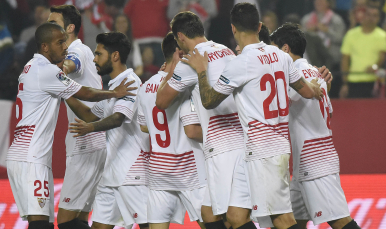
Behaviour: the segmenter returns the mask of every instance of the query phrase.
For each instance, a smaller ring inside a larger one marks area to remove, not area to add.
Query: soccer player
[[[191,221],[202,221],[201,214],[201,207],[206,189],[204,156],[202,151],[198,142],[202,142],[202,131],[198,117],[196,113],[192,107],[189,93],[184,93],[177,97],[167,109],[161,110],[155,106],[156,94],[161,83],[171,69],[171,62],[177,46],[173,33],[169,32],[162,42],[162,49],[166,63],[165,70],[153,76],[141,86],[138,95],[139,99],[138,114],[138,121],[143,131],[150,133],[152,146],[152,150],[149,161],[149,168],[148,185],[149,189],[148,212],[148,220],[151,228],[156,229],[167,229],[170,222],[183,224],[185,213],[187,210]],[[179,59],[178,52],[175,53],[177,59]]]
[[[135,96],[128,96],[117,99],[111,99],[96,103],[91,109],[76,99],[67,100],[68,105],[80,119],[75,119],[76,123],[70,123],[71,133],[76,133],[75,137],[82,136],[92,132],[106,131],[107,158],[102,178],[99,183],[93,207],[92,228],[112,228],[116,225],[127,227],[135,223],[139,224],[141,228],[147,227],[147,201],[148,189],[146,185],[146,160],[143,151],[146,134],[142,133],[137,122],[137,113],[138,101]],[[131,49],[131,45],[125,34],[118,32],[100,33],[96,38],[96,45],[94,62],[100,75],[109,74],[111,78],[109,85],[111,91],[126,78],[135,81],[134,85],[139,88],[142,83],[131,68],[127,70],[126,61]],[[139,92],[135,89],[134,93]]]
[[[230,216],[235,216],[240,215],[243,211],[247,216],[251,207],[249,195],[246,180],[244,179],[245,186],[242,183],[242,179],[234,179],[239,163],[243,158],[244,150],[243,133],[236,107],[232,96],[228,98],[215,109],[207,110],[203,107],[200,97],[198,85],[197,73],[189,66],[181,62],[177,63],[173,61],[171,70],[160,85],[158,89],[156,100],[156,104],[159,109],[166,109],[171,105],[174,99],[187,92],[191,92],[194,105],[200,121],[203,132],[203,145],[204,150],[206,171],[208,186],[208,191],[205,196],[201,212],[203,220],[207,229],[216,229],[225,228],[221,215],[228,212]],[[204,27],[198,16],[191,12],[181,12],[174,17],[171,23],[172,32],[179,47],[186,53],[196,48],[202,53],[209,52],[209,71],[210,83],[214,84],[227,64],[235,57],[234,53],[228,48],[212,41],[208,41],[204,35]],[[238,224],[242,225],[250,221],[249,216],[243,219],[237,218],[238,222],[227,219],[235,229]]]
[[[126,91],[134,88],[129,88],[122,82],[120,86],[111,91],[104,91],[82,86],[66,76],[56,64],[63,61],[67,54],[66,34],[61,26],[51,23],[45,23],[37,28],[35,35],[38,52],[25,66],[23,71],[19,77],[19,91],[16,102],[17,125],[15,131],[15,138],[9,149],[7,157],[7,171],[13,194],[21,217],[29,222],[29,229],[37,228],[42,229],[53,228],[54,216],[53,179],[51,167],[52,159],[52,147],[54,132],[57,120],[61,99],[68,99],[72,97],[87,101],[99,101],[105,99],[119,98],[132,94]]]
[[[350,215],[344,193],[341,187],[339,176],[339,159],[332,140],[332,135],[330,123],[330,118],[332,115],[332,107],[327,92],[327,85],[321,77],[317,69],[310,65],[303,57],[306,47],[306,40],[303,32],[294,24],[286,23],[275,31],[271,36],[273,44],[290,55],[294,62],[294,66],[304,77],[307,81],[318,80],[321,85],[324,95],[322,100],[316,100],[304,99],[295,91],[290,88],[289,95],[291,101],[291,105],[289,111],[289,126],[293,156],[293,177],[290,186],[290,190],[292,206],[295,218],[301,228],[305,229],[309,219],[316,225],[326,222],[334,229],[358,229],[359,227]]]
[[[66,163],[66,171],[60,196],[59,209],[57,219],[59,229],[71,228],[80,220],[88,225],[88,218],[91,207],[95,197],[97,186],[102,174],[106,156],[106,141],[104,132],[98,132],[74,138],[72,133],[68,130],[66,138],[66,150],[67,154]],[[99,89],[102,89],[101,78],[98,74],[94,63],[93,62],[94,56],[89,47],[83,44],[77,36],[81,26],[81,16],[78,10],[72,5],[63,5],[51,7],[51,13],[48,19],[49,22],[54,22],[64,28],[68,36],[66,43],[68,47],[68,54],[65,59],[63,65],[63,70],[65,74],[79,84]],[[73,123],[77,117],[67,105],[67,115],[69,123]],[[83,103],[89,107],[91,107],[96,103],[88,102]]]
[[[261,25],[258,12],[254,5],[247,3],[239,3],[234,6],[231,12],[232,31],[242,53],[229,63],[213,87],[208,82],[208,54],[201,56],[197,50],[186,55],[187,60],[182,61],[188,63],[197,71],[199,80],[199,88],[202,102],[207,109],[212,109],[217,107],[233,93],[240,117],[245,136],[245,154],[246,168],[252,204],[252,217],[263,217],[270,216],[275,227],[279,229],[299,228],[293,216],[290,198],[288,162],[291,150],[288,133],[288,124],[289,102],[287,91],[289,85],[305,97],[321,99],[322,92],[318,85],[314,85],[307,82],[292,65],[292,60],[289,55],[274,47],[259,41],[258,35]],[[238,228],[254,228],[253,224],[249,222]]]

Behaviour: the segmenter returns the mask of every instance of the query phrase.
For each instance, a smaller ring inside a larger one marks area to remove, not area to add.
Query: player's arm
[[[70,133],[75,133],[74,137],[82,136],[92,132],[95,132],[104,131],[119,127],[121,126],[125,119],[125,115],[121,113],[117,112],[115,112],[115,113],[99,121],[93,122],[88,123],[84,121],[79,119],[75,119],[76,123],[70,123]]]
[[[218,92],[213,89],[209,84],[207,75],[208,61],[208,55],[206,51],[203,56],[199,53],[197,49],[195,49],[194,52],[190,52],[189,55],[183,55],[187,59],[180,60],[183,62],[191,66],[198,74],[199,85],[200,95],[203,106],[207,109],[211,109],[215,108],[224,100],[229,96]]]
[[[333,77],[331,73],[327,67],[325,66],[321,66],[323,67],[318,68],[318,70],[321,75],[321,76],[325,81],[327,85],[327,92],[329,92],[331,88],[331,83],[333,79]]]
[[[184,131],[188,138],[189,138],[196,141],[201,143],[203,142],[203,138],[202,129],[200,124],[190,124],[192,125],[188,125],[184,126]]]
[[[315,81],[314,83],[310,83],[307,81],[302,77],[300,79],[295,82],[288,84],[303,97],[308,99],[315,98],[319,100],[323,97],[323,92],[319,84]]]
[[[71,73],[75,72],[76,68],[76,64],[71,60],[67,59],[65,59],[63,63],[63,68],[62,66],[63,71],[66,75]]]
[[[125,96],[134,96],[136,95],[128,91],[136,90],[138,88],[136,87],[127,87],[130,85],[134,83],[136,81],[132,81],[125,83],[126,79],[122,81],[120,85],[113,90],[100,90],[89,87],[82,86],[80,90],[72,96],[74,97],[81,100],[95,102],[107,99],[114,98],[121,98]]]
[[[167,75],[163,80],[159,86],[156,96],[156,105],[158,109],[160,109],[164,110],[168,108],[174,99],[178,96],[179,92],[171,87],[170,87],[168,83],[167,83],[171,78],[173,76],[174,70],[180,59],[179,56],[179,51],[177,47],[176,50],[174,54],[173,53],[173,58],[170,64],[171,64],[171,68]]]
[[[78,117],[86,122],[93,122],[99,120],[100,118],[95,115],[96,114],[92,113],[91,108],[87,106],[77,99],[72,97],[71,97],[65,101],[67,104],[76,115]]]
[[[140,127],[141,131],[145,133],[149,133],[148,127],[143,125],[140,125]]]

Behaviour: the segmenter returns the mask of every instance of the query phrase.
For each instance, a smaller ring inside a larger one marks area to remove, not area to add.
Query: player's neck
[[[298,55],[292,54],[294,53],[289,52],[288,54],[290,55],[293,60],[294,63],[296,60],[303,58]]]
[[[191,39],[188,41],[188,45],[189,51],[193,51],[196,46],[201,43],[203,43],[208,41],[206,37],[204,36],[202,37],[198,37]]]
[[[166,62],[166,65],[164,70],[163,71],[167,73],[171,70],[171,63],[173,62],[168,62],[170,63]]]
[[[69,47],[71,44],[73,42],[79,38],[76,36],[72,33],[73,34],[68,34],[68,39],[66,41],[67,46]]]
[[[113,66],[113,70],[109,75],[111,79],[114,79],[115,78],[120,74],[126,70],[127,70],[127,68],[126,64],[118,64],[115,66]]]
[[[368,33],[372,33],[377,26],[375,25],[362,25],[362,29],[363,33],[368,34]]]
[[[245,46],[252,44],[259,43],[260,43],[260,41],[257,34],[256,34],[241,32],[241,34],[239,36],[238,43],[240,47],[241,50],[243,50]]]

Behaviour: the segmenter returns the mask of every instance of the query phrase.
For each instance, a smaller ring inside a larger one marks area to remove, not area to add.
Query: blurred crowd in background
[[[299,24],[307,39],[307,47],[305,56],[311,64],[318,66],[326,65],[331,71],[334,77],[333,85],[330,94],[331,98],[360,97],[384,97],[384,86],[386,42],[386,22],[385,15],[386,7],[385,0],[0,0],[0,100],[13,101],[16,97],[17,91],[18,77],[24,66],[33,56],[37,49],[34,38],[35,29],[47,20],[52,5],[73,4],[78,8],[82,15],[82,27],[78,37],[94,51],[96,45],[95,38],[97,34],[110,31],[119,31],[126,34],[132,42],[132,50],[127,63],[144,82],[157,72],[164,61],[160,43],[170,29],[169,24],[174,15],[181,11],[189,10],[197,14],[204,23],[208,39],[225,45],[234,50],[236,46],[231,30],[229,13],[234,4],[241,2],[249,2],[257,5],[262,21],[272,33],[282,24],[286,22],[291,22]],[[108,76],[101,76],[106,86],[109,80]]]

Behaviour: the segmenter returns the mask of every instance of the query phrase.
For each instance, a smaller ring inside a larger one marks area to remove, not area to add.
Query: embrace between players
[[[214,229],[238,228],[243,229],[256,228],[251,219],[264,227],[287,229],[305,228],[310,219],[316,225],[327,221],[333,229],[355,229],[360,228],[351,217],[339,179],[339,159],[333,144],[330,123],[332,108],[327,92],[332,78],[326,67],[316,69],[303,58],[306,45],[304,35],[296,25],[284,24],[269,37],[265,29],[259,34],[262,26],[256,6],[246,3],[239,3],[231,10],[231,28],[238,46],[238,57],[228,48],[205,38],[203,24],[193,12],[180,12],[171,22],[171,32],[163,39],[162,48],[166,63],[160,71],[141,86],[141,80],[125,65],[132,46],[124,34],[117,32],[99,34],[96,39],[97,45],[94,53],[77,38],[81,23],[80,14],[74,6],[67,5],[52,7],[49,22],[39,26],[35,34],[38,52],[26,65],[19,79],[19,91],[17,99],[18,121],[13,142],[7,155],[7,168],[12,190],[21,217],[29,222],[29,228],[54,228],[53,178],[51,169],[53,134],[56,124],[61,99],[65,99],[70,126],[66,139],[66,172],[59,200],[58,225],[59,229],[76,228],[90,228],[88,224],[89,213],[92,208],[92,228],[111,229],[118,225],[129,228],[136,222],[142,228],[167,229],[170,222],[183,224],[186,210],[191,221],[197,221],[201,228]],[[101,90],[101,74],[111,76],[108,92]],[[292,146],[294,169],[292,182],[289,175],[289,160]]]

